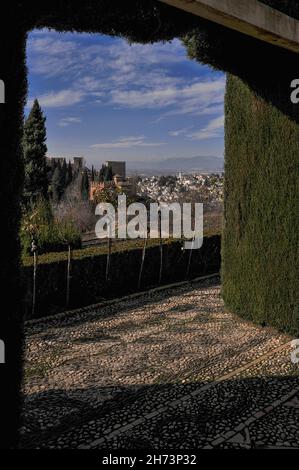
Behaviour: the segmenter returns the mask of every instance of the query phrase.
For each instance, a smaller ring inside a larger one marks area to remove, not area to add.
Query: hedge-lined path
[[[299,367],[291,362],[291,338],[272,329],[255,326],[236,317],[224,309],[218,279],[214,279],[165,289],[104,306],[78,310],[70,315],[54,317],[27,325],[26,355],[24,392],[25,398],[21,446],[25,448],[116,448],[120,447],[147,448],[257,447],[299,447],[298,415],[299,411]]]

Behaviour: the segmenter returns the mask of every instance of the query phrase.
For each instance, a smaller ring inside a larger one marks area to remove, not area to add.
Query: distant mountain
[[[195,156],[197,157],[181,158],[170,158],[159,161],[143,161],[127,162],[127,168],[129,173],[135,173],[133,172],[156,175],[167,174],[172,174],[180,172],[186,173],[199,172],[207,173],[222,172],[224,168],[224,162],[222,158],[213,156]]]

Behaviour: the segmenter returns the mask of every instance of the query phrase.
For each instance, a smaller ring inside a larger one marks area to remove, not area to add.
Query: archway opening
[[[279,299],[287,299],[287,306],[281,327],[291,324],[292,331],[297,323],[294,264],[287,261],[286,271],[282,271],[279,259],[289,260],[284,254],[293,252],[295,216],[292,191],[283,191],[295,187],[295,175],[298,135],[298,110],[289,101],[289,85],[294,78],[296,62],[293,54],[248,38],[154,2],[122,2],[91,1],[76,3],[76,10],[70,2],[57,2],[33,8],[32,13],[28,14],[28,1],[26,6],[19,2],[15,9],[9,7],[5,21],[10,27],[10,42],[3,52],[1,67],[1,79],[5,83],[6,99],[5,108],[1,108],[2,145],[4,157],[1,162],[3,224],[5,228],[5,252],[1,269],[1,277],[3,289],[3,301],[9,307],[0,319],[6,348],[7,365],[4,370],[3,382],[11,386],[1,388],[1,401],[4,405],[4,421],[7,425],[6,439],[1,443],[4,447],[13,445],[17,442],[19,390],[21,371],[22,313],[21,292],[19,259],[20,255],[18,235],[20,215],[19,202],[21,193],[22,173],[20,146],[22,116],[26,90],[26,74],[24,66],[24,51],[27,31],[35,27],[50,27],[61,31],[68,30],[99,32],[123,36],[143,42],[170,39],[188,34],[187,42],[193,41],[192,53],[203,61],[234,74],[246,83],[246,90],[239,84],[251,103],[251,109],[262,109],[265,105],[272,117],[267,142],[274,141],[273,152],[267,153],[267,159],[253,159],[261,164],[260,171],[269,167],[269,162],[273,163],[272,168],[276,168],[275,151],[279,153],[279,163],[285,171],[286,183],[279,186],[283,196],[282,201],[288,203],[287,215],[283,217],[282,232],[287,243],[280,244],[278,236],[281,218],[273,218],[273,206],[264,204],[265,199],[262,185],[247,184],[255,182],[248,152],[249,138],[230,147],[239,151],[227,154],[227,167],[230,171],[226,210],[226,229],[238,214],[237,229],[227,233],[224,255],[227,259],[224,275],[230,285],[226,300],[240,313],[245,310],[250,313],[253,297],[258,293],[259,300],[256,318],[260,318],[266,312],[279,311],[284,303],[277,302],[259,282],[251,283],[253,268],[268,275],[270,263],[273,270]],[[266,227],[268,221],[272,221],[271,230],[261,234],[257,224],[247,224],[255,219],[253,215],[263,213]],[[292,143],[292,152],[286,152],[278,142],[281,133]],[[250,253],[249,259],[242,257],[256,241],[257,232],[260,249]],[[256,140],[263,145],[264,127],[255,129]],[[279,180],[281,171],[267,173],[274,186]],[[248,203],[242,205],[238,195],[250,194],[255,197],[247,198]],[[230,249],[235,238],[243,242],[238,244],[238,251]],[[266,320],[270,323],[277,324],[270,313]],[[2,32],[1,44],[7,44],[7,39]],[[275,193],[273,201],[279,203],[280,198]],[[264,250],[264,240],[269,240],[268,248]],[[271,251],[272,246],[278,247],[279,253]],[[13,399],[10,406],[6,406],[8,398]],[[274,259],[279,260],[275,265],[268,262]],[[243,163],[248,170],[241,172]],[[259,75],[255,73],[258,63]]]

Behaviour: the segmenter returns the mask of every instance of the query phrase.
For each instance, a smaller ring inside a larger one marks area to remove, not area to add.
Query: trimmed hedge
[[[70,303],[69,308],[76,308],[98,302],[99,300],[115,298],[138,291],[138,282],[142,253],[142,242],[139,242],[139,247],[132,249],[118,249],[111,255],[109,282],[105,281],[107,255],[103,252],[103,248],[91,248],[73,252],[71,275]],[[41,257],[37,272],[37,301],[35,317],[40,317],[65,310],[67,267],[67,254],[58,253],[53,256],[49,255]],[[193,278],[220,272],[221,258],[221,235],[205,237],[203,247],[199,250],[193,250],[191,257],[189,278]],[[183,250],[183,242],[178,241],[163,243],[163,263],[162,284],[186,280],[190,251]],[[157,286],[159,282],[160,249],[157,244],[151,244],[146,251],[141,287],[142,290]],[[31,262],[27,263],[23,269],[24,281],[26,285],[26,319],[31,319],[33,267]]]
[[[298,226],[299,186],[299,124],[272,106],[254,93],[239,78],[228,76],[226,97],[226,150],[225,181],[225,203],[222,270],[223,278],[223,295],[227,306],[240,315],[261,324],[267,324],[292,333],[299,334],[299,305],[298,300],[299,258]]]

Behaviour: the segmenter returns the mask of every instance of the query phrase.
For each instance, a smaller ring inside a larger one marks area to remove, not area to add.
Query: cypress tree
[[[69,161],[67,168],[66,181],[66,187],[70,185],[73,179],[73,171],[71,162]]]
[[[57,165],[53,174],[51,186],[52,190],[52,194],[53,202],[58,203],[60,200],[62,196],[64,189],[64,181],[62,169],[60,164],[57,164]]]
[[[24,191],[24,200],[25,204],[35,203],[40,198],[47,198],[48,194],[48,173],[46,157],[47,150],[46,141],[46,129],[45,124],[46,120],[37,99],[36,99],[27,119],[25,120],[22,147],[23,145],[24,168],[25,172]]]
[[[99,183],[100,183],[104,182],[105,178],[105,167],[103,164],[102,166],[99,173]]]
[[[89,198],[89,180],[87,170],[85,169],[82,176],[81,189],[82,199],[84,200],[88,200]]]
[[[94,182],[95,180],[95,172],[94,167],[92,164],[91,177],[91,181]]]
[[[106,168],[105,177],[105,181],[112,181],[113,177],[113,173],[112,168],[109,164]]]
[[[68,169],[67,166],[66,161],[64,158],[63,163],[61,169],[61,182],[63,190],[63,192],[65,191],[67,184],[67,173]]]

